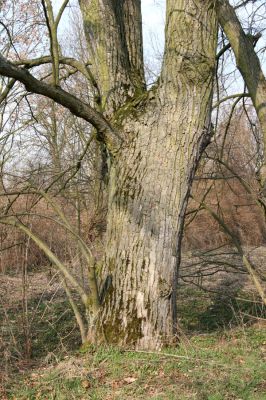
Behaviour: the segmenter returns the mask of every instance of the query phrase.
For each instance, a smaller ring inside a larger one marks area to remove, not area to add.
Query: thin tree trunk
[[[258,57],[255,51],[252,36],[246,35],[238,19],[234,9],[227,0],[217,0],[216,5],[219,21],[219,22],[227,37],[233,50],[238,68],[241,73],[249,92],[259,120],[264,142],[264,154],[266,150],[266,80]],[[264,196],[266,196],[266,159],[264,155],[264,163],[260,171],[261,184]]]

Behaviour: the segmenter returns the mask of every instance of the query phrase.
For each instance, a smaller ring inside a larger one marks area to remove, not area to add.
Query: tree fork
[[[93,46],[90,59],[94,65],[94,72],[99,68],[98,78],[99,86],[106,103],[105,117],[90,106],[59,87],[49,85],[37,79],[26,70],[15,65],[0,56],[0,73],[23,83],[27,90],[49,97],[93,125],[112,154],[112,160],[110,172],[106,244],[102,280],[110,276],[108,289],[102,297],[101,313],[96,313],[98,318],[93,323],[89,335],[91,340],[99,341],[107,339],[109,343],[145,349],[157,349],[176,342],[176,288],[180,255],[180,247],[186,206],[193,176],[210,130],[210,119],[217,36],[217,23],[213,0],[167,0],[166,43],[162,71],[157,87],[147,93],[143,83],[143,68],[140,14],[140,0],[126,0],[119,2],[112,0],[80,0],[87,37]],[[106,116],[114,117],[117,111],[121,112],[119,125],[114,129],[107,120]],[[136,25],[133,30],[127,30],[129,21]],[[137,97],[138,102],[131,100]]]
[[[169,1],[167,3],[166,42],[163,66],[158,88],[145,96],[134,108],[125,106],[124,115],[120,125],[120,134],[127,139],[114,159],[111,168],[109,184],[109,203],[107,221],[107,234],[103,277],[112,275],[112,282],[103,302],[103,308],[99,319],[96,336],[99,341],[104,331],[104,339],[113,344],[145,349],[156,349],[176,343],[176,288],[180,255],[180,248],[185,212],[191,183],[210,128],[210,116],[217,36],[216,12],[212,1]]]

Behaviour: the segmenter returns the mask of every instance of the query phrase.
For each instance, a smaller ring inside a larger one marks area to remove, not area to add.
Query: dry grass
[[[95,348],[91,347],[79,347],[78,331],[75,327],[74,318],[69,309],[63,292],[59,288],[56,280],[49,283],[49,269],[45,272],[30,274],[28,300],[29,320],[35,314],[32,335],[32,352],[29,360],[23,354],[24,339],[22,334],[20,281],[15,277],[2,277],[1,288],[6,287],[6,306],[16,344],[22,355],[18,355],[10,336],[4,336],[9,346],[10,356],[6,373],[2,375],[1,399],[36,400],[69,400],[73,399],[118,400],[152,399],[157,400],[185,399],[206,400],[261,400],[265,398],[265,382],[266,338],[265,311],[256,297],[249,297],[249,287],[239,279],[238,284],[228,297],[224,292],[216,293],[208,293],[196,288],[192,284],[183,285],[179,288],[178,311],[180,318],[180,346],[157,354],[126,352],[110,347]],[[217,289],[220,284],[217,280],[216,287],[212,282],[212,289]]]
[[[123,352],[113,348],[102,348],[95,351],[91,349],[82,354],[67,357],[57,364],[37,369],[20,377],[21,381],[8,388],[6,394],[6,398],[13,399],[58,399],[62,400],[77,399],[93,399],[97,400],[116,399],[144,399],[169,400],[173,399],[218,400],[230,399],[257,400],[263,400],[266,394],[265,369],[265,339],[265,326],[259,326],[255,328],[237,329],[221,334],[196,335],[188,342],[182,343],[178,349],[170,350],[162,354],[158,353],[149,354],[134,352]]]

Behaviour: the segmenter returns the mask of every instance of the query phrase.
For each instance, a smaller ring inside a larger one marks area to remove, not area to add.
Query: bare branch
[[[234,7],[235,10],[245,6],[250,3],[255,4],[253,3],[257,2],[257,0],[244,0],[246,1],[241,1],[243,2],[239,4]]]
[[[82,343],[85,343],[86,341],[86,331],[84,322],[81,314],[75,301],[69,288],[67,284],[66,279],[63,278],[63,283],[66,294],[69,302],[71,306],[75,316],[77,323],[79,327],[80,332],[82,341]]]
[[[50,49],[52,57],[53,75],[54,80],[54,84],[57,85],[59,84],[59,73],[58,50],[57,31],[55,26],[52,5],[50,0],[41,0],[42,5],[49,34],[50,42]]]
[[[33,76],[27,70],[19,68],[7,60],[0,54],[0,73],[1,75],[15,79],[23,83],[28,91],[48,97],[71,111],[74,115],[83,119],[92,124],[96,129],[98,133],[98,140],[102,140],[106,144],[110,151],[112,151],[120,145],[122,140],[118,134],[111,126],[109,122],[104,117],[104,116],[94,109],[88,104],[83,102],[78,98],[59,87],[56,87],[40,81]]]
[[[82,287],[70,272],[65,266],[55,255],[41,239],[36,235],[26,226],[13,217],[5,217],[1,219],[1,223],[6,225],[10,225],[18,228],[28,235],[27,236],[33,240],[37,245],[46,255],[49,259],[61,272],[64,276],[75,288],[79,294],[84,304],[86,305],[88,300],[88,296]]]
[[[230,43],[235,55],[237,66],[241,73],[246,84],[259,119],[264,138],[264,143],[266,146],[266,81],[261,66],[260,61],[254,49],[253,43],[254,37],[246,35],[233,8],[227,0],[217,0],[216,5],[219,22],[225,33]]]
[[[65,0],[60,8],[60,9],[57,16],[55,20],[55,27],[57,28],[60,21],[63,13],[69,2],[69,0]]]
[[[0,95],[0,104],[6,99],[12,88],[13,88],[16,81],[15,79],[10,79],[10,80],[5,88]]]
[[[219,224],[224,231],[232,240],[239,254],[242,258],[243,263],[247,270],[258,292],[262,299],[264,304],[266,305],[266,299],[265,292],[261,284],[254,267],[248,259],[244,252],[243,251],[242,247],[237,237],[220,216],[208,206],[203,202],[202,203],[201,201],[200,206],[205,208],[205,209]],[[197,201],[194,197],[192,198],[196,201]]]
[[[228,101],[228,100],[236,98],[240,100],[241,98],[250,97],[251,97],[249,93],[238,93],[236,94],[230,95],[218,101],[213,105],[212,109],[214,109],[218,107],[220,107],[218,106],[224,102]]]
[[[41,0],[45,16],[47,27],[49,32],[50,42],[50,46],[53,64],[53,70],[54,84],[57,85],[59,84],[59,45],[57,35],[57,28],[63,13],[69,1],[70,0],[65,0],[62,5],[56,18],[54,18],[53,9],[52,5],[51,0]]]
[[[72,67],[76,70],[80,72],[84,77],[88,79],[96,90],[97,90],[97,93],[100,97],[100,91],[97,83],[90,69],[89,68],[90,62],[88,62],[84,64],[76,59],[71,57],[67,57],[59,56],[59,64],[67,65]],[[34,59],[21,59],[12,63],[15,65],[20,66],[24,66],[28,68],[31,68],[46,64],[53,62],[53,60],[51,56],[45,56]]]

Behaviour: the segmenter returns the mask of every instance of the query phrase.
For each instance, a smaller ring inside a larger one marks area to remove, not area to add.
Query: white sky
[[[143,26],[144,46],[144,50],[146,54],[150,54],[154,49],[156,53],[157,52],[162,53],[164,44],[164,32],[165,10],[165,6],[166,0],[142,0],[142,10]],[[68,13],[66,9],[60,25],[63,31],[66,27],[68,18]],[[54,0],[52,1],[54,8],[56,14],[57,12],[63,2],[62,0]],[[77,0],[70,1],[70,5],[77,5]]]
[[[145,50],[148,51],[149,43],[152,37],[158,40],[158,46],[162,50],[164,39],[164,34],[165,12],[165,0],[143,0],[142,3],[143,28],[143,32],[144,40]]]
[[[161,57],[163,52],[164,42],[165,7],[166,0],[142,0],[143,35],[144,39],[144,56],[145,62],[154,73],[154,77],[159,74],[161,63]],[[239,79],[240,75],[237,70],[236,74],[229,79],[227,86],[230,93],[239,91],[239,87],[243,87],[242,79]],[[246,7],[241,9],[240,15],[244,17],[262,3],[262,0],[257,3],[251,3]],[[64,0],[52,0],[56,11],[59,8],[63,1]],[[236,69],[233,63],[227,64],[227,73]],[[67,12],[61,24],[63,30],[67,24]],[[265,39],[260,39],[259,43],[262,49],[265,45]],[[239,0],[230,0],[231,5],[239,4]],[[258,26],[257,29],[263,29],[261,25],[265,25],[266,30],[266,18],[263,23]],[[263,67],[266,73],[266,64],[265,59],[262,61]],[[69,4],[77,5],[77,0],[71,0]],[[151,82],[153,77],[149,77]]]

